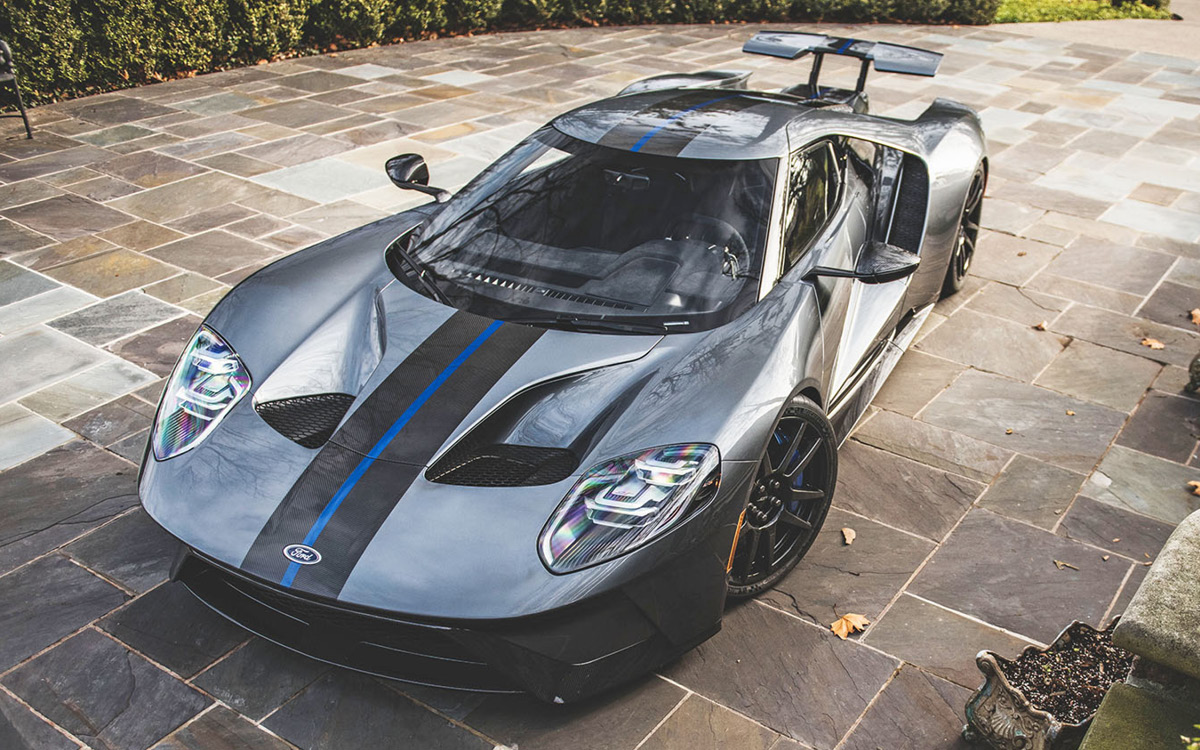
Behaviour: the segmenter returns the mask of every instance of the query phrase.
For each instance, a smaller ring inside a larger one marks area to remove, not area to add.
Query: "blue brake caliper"
[[[787,440],[787,436],[778,428],[774,433],[773,438],[777,444],[783,445]],[[803,486],[803,480],[804,472],[800,471],[793,482],[793,487],[798,489]],[[788,502],[788,510],[794,512],[799,504],[797,500]],[[788,462],[788,466],[799,457],[801,449],[797,448],[796,452],[791,456]]]

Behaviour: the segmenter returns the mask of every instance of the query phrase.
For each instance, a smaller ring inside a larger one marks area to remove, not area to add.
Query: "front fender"
[[[777,285],[762,301],[739,319],[710,332],[669,336],[657,347],[675,349],[679,354],[657,372],[599,442],[590,459],[598,460],[625,453],[634,448],[676,443],[709,442],[718,446],[725,461],[757,461],[775,417],[802,383],[822,394],[823,355],[816,295],[810,284],[783,282]]]

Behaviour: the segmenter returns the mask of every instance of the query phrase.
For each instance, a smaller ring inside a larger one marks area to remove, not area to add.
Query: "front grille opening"
[[[433,482],[452,485],[483,487],[511,487],[553,484],[570,476],[578,466],[578,459],[572,451],[565,449],[506,444],[456,446],[427,471],[426,478]]]
[[[321,447],[327,442],[355,399],[353,395],[338,393],[328,393],[302,396],[265,402],[255,404],[255,411],[276,431],[304,447],[313,449]]]
[[[317,659],[367,673],[420,684],[490,692],[515,692],[519,689],[507,675],[500,674],[460,640],[459,630],[446,626],[394,619],[359,610],[337,602],[325,603],[247,578],[194,555],[187,555],[175,577],[204,602],[228,618],[261,637]]]

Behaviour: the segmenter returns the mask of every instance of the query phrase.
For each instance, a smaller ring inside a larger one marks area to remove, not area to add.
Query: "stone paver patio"
[[[802,66],[739,54],[749,27],[707,26],[553,31],[422,42],[263,65],[37,108],[35,141],[15,139],[19,124],[5,120],[0,164],[0,748],[230,748],[320,747],[519,748],[957,748],[962,705],[980,681],[972,656],[982,647],[1012,654],[1028,643],[1045,643],[1074,618],[1098,624],[1122,610],[1172,526],[1200,504],[1184,485],[1200,476],[1196,450],[1200,404],[1180,391],[1200,338],[1186,311],[1200,306],[1200,61],[983,28],[834,27],[849,33],[944,51],[943,75],[933,80],[878,76],[870,90],[876,112],[914,117],[938,94],[980,109],[993,149],[985,234],[968,288],[940,306],[853,438],[844,445],[836,506],[813,552],[774,592],[729,610],[723,632],[657,675],[586,705],[553,708],[530,700],[419,689],[332,669],[245,635],[165,581],[172,544],[137,507],[134,477],[161,385],[187,335],[230,286],[271,260],[420,200],[389,186],[381,167],[386,156],[416,150],[430,160],[435,184],[454,187],[551,115],[654,73],[721,67],[754,68],[761,87],[781,87],[802,76]],[[866,634],[839,642],[826,626],[849,611],[871,618]],[[852,547],[841,544],[841,527],[858,531]]]

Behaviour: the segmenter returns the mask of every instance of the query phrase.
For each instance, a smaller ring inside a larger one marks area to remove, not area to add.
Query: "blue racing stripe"
[[[836,50],[836,54],[844,54],[852,45],[856,40],[852,39],[848,39]]]
[[[673,121],[685,114],[692,111],[697,110],[718,102],[741,96],[741,94],[733,94],[709,100],[685,109],[678,112],[668,118],[660,125],[653,128],[640,138],[633,146],[630,150],[637,153],[652,137],[662,130]]]
[[[303,544],[310,546],[314,544],[340,505],[368,469],[418,411],[460,366],[491,336],[501,327],[503,321],[494,321],[459,354],[414,400],[358,464],[325,506],[303,540]],[[298,562],[291,562],[281,580],[281,586],[290,587],[301,566]]]

